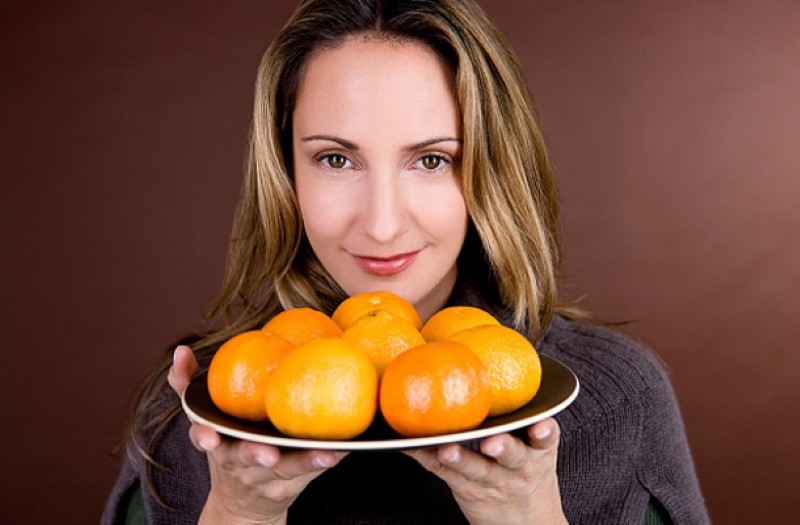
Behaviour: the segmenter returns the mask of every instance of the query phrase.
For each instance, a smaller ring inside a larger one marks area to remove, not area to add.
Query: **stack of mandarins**
[[[331,316],[310,308],[292,308],[277,314],[259,330],[244,332],[226,341],[212,359],[207,378],[211,399],[220,410],[235,417],[256,421],[269,421],[281,432],[291,437],[319,439],[350,439],[364,432],[374,420],[377,410],[397,433],[406,437],[420,437],[468,430],[479,426],[487,417],[513,412],[528,403],[535,395],[541,382],[541,366],[535,347],[519,332],[501,325],[490,313],[474,307],[462,306],[448,307],[434,314],[424,325],[412,304],[391,292],[376,291],[355,295],[343,301]]]

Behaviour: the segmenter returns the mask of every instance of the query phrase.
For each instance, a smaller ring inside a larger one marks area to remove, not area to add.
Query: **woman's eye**
[[[439,155],[430,154],[422,157],[419,162],[422,167],[427,170],[434,170],[442,167],[448,161],[443,156]]]
[[[340,154],[333,153],[331,154],[327,154],[320,157],[320,161],[326,166],[335,169],[342,169],[350,167],[350,161],[344,156]]]

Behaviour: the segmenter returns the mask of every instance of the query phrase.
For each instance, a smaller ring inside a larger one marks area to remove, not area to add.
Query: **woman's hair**
[[[489,271],[503,303],[514,312],[515,325],[536,339],[547,325],[555,304],[558,251],[556,233],[557,201],[541,130],[518,62],[502,36],[475,2],[467,0],[324,0],[306,0],[267,50],[259,67],[245,181],[234,226],[227,272],[213,314],[227,314],[230,334],[261,323],[282,307],[311,306],[330,312],[345,295],[316,259],[305,238],[292,180],[292,115],[306,64],[315,52],[341,44],[344,39],[355,35],[381,39],[420,41],[437,51],[455,72],[455,94],[461,110],[463,137],[462,185],[468,211],[481,245],[465,248],[484,252],[485,268],[460,268],[461,272]]]
[[[481,290],[494,296],[513,313],[514,326],[536,340],[543,335],[557,306],[556,275],[560,260],[557,234],[558,202],[541,128],[519,64],[503,36],[473,0],[304,0],[268,48],[259,66],[244,180],[234,222],[225,277],[219,295],[208,316],[220,325],[192,346],[201,359],[210,357],[220,342],[237,333],[260,325],[281,309],[306,305],[330,312],[346,295],[317,260],[304,235],[300,213],[294,192],[292,170],[292,115],[306,64],[315,52],[336,47],[349,37],[421,42],[435,50],[454,71],[454,92],[461,111],[463,139],[461,175],[463,192],[471,224],[460,262],[459,275],[477,275]],[[130,429],[133,441],[146,459],[154,439],[179,409],[177,405],[153,415],[170,361],[166,361],[140,395],[138,411],[150,419]]]

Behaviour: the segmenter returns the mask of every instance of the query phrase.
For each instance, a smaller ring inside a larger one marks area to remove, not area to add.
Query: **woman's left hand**
[[[550,525],[567,524],[562,508],[556,470],[557,451],[559,439],[559,426],[551,417],[527,428],[527,444],[509,434],[501,434],[484,439],[480,445],[481,454],[454,444],[433,448],[408,450],[404,453],[414,458],[425,468],[445,481],[450,487],[459,506],[472,525],[520,523]]]

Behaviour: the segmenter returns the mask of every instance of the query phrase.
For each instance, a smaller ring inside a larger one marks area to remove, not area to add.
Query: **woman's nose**
[[[404,192],[396,172],[389,170],[385,170],[381,172],[372,172],[367,178],[365,201],[362,205],[362,228],[365,234],[380,244],[388,244],[404,233],[407,227],[407,210]]]

